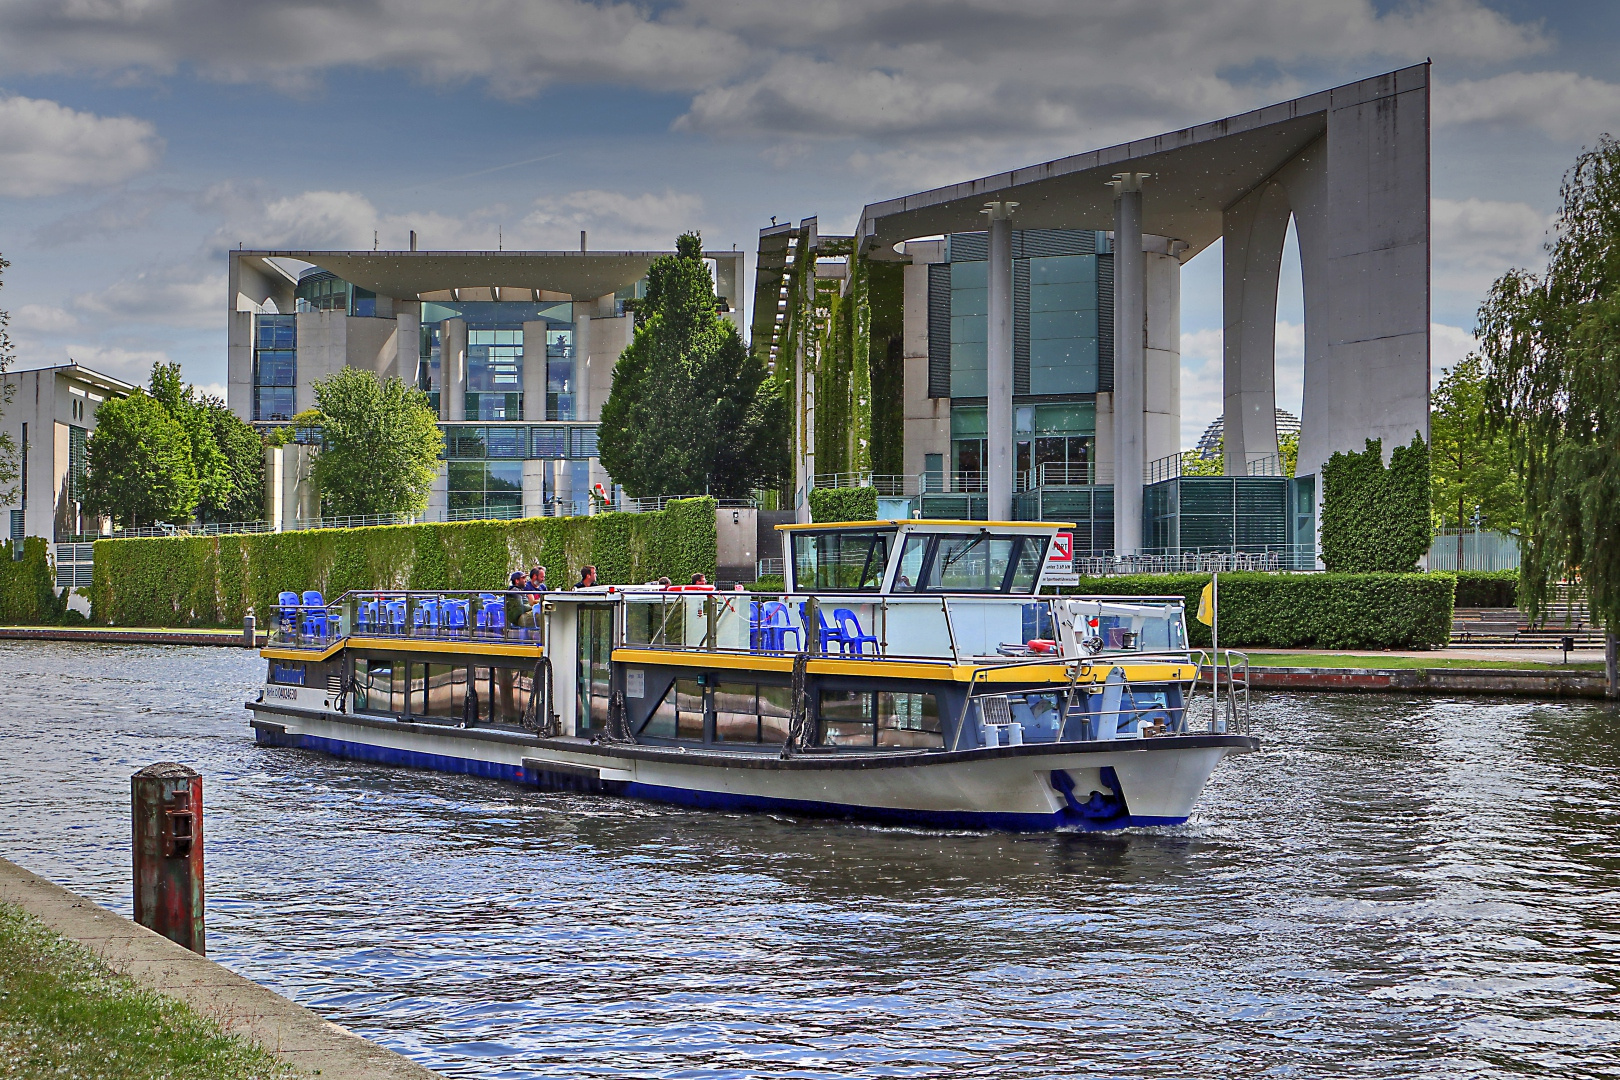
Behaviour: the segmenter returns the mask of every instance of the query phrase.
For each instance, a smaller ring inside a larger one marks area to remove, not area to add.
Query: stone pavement
[[[196,1012],[214,1019],[230,1032],[252,1040],[305,1075],[318,1075],[327,1080],[436,1080],[440,1075],[394,1052],[366,1040],[251,981],[4,859],[0,859],[0,902],[14,904],[42,921],[49,929],[88,948],[110,966],[145,987],[185,1003]]]

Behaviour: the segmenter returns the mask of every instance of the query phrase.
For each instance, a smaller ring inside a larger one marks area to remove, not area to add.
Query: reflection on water
[[[128,913],[128,774],[157,759],[185,761],[205,773],[211,956],[321,1013],[454,1076],[1233,1076],[1620,1076],[1620,789],[1620,724],[1605,706],[1335,695],[1260,696],[1255,717],[1268,751],[1224,764],[1188,827],[1106,835],[1015,836],[913,831],[692,811],[330,760],[307,752],[255,748],[241,707],[261,663],[242,651],[0,643],[0,853]]]

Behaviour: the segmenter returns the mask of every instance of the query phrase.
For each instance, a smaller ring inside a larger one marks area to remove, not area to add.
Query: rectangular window
[[[876,695],[877,715],[877,745],[913,748],[942,748],[943,742],[937,698],[933,693],[898,693],[880,692]]]
[[[87,442],[88,432],[84,427],[69,425],[69,462],[68,477],[69,499],[73,501],[82,501],[85,480],[88,464]]]
[[[404,663],[393,658],[374,658],[359,658],[355,661],[356,707],[359,711],[399,714],[404,713],[405,701]]]
[[[567,455],[567,427],[533,427],[531,431],[531,457],[542,459],[564,459]]]
[[[895,534],[894,530],[866,532],[796,532],[792,538],[796,588],[835,591],[869,591],[879,589]]]
[[[873,693],[868,691],[822,690],[820,694],[820,716],[822,732],[822,746],[858,746],[869,747],[874,745]]]
[[[678,724],[675,687],[672,683],[669,689],[642,728],[640,734],[647,737],[667,739],[677,738]]]
[[[705,712],[704,689],[696,680],[680,679],[675,682],[674,693],[677,713],[676,736],[680,740],[704,741]]]
[[[547,393],[546,420],[563,421],[576,419],[575,404],[575,374],[574,333],[572,329],[548,329],[546,333]]]
[[[952,397],[981,397],[987,394],[987,261],[951,263],[950,336],[951,347],[950,384]]]
[[[288,421],[295,412],[297,326],[294,314],[262,314],[255,317],[254,355],[253,360],[254,420]]]
[[[413,677],[418,669],[424,669],[423,696],[413,701],[413,712],[427,716],[460,719],[463,714],[468,675],[466,667],[439,664],[423,665],[412,664]],[[413,679],[413,695],[416,691],[417,682]],[[419,700],[422,706],[418,711],[415,707]]]
[[[758,704],[760,719],[760,741],[767,743],[781,743],[788,737],[792,712],[792,692],[790,687],[760,686],[758,693]]]
[[[714,689],[715,741],[733,743],[756,743],[760,741],[760,729],[756,685],[752,683],[722,683]]]
[[[899,587],[904,591],[1028,593],[1033,591],[1047,545],[1046,537],[992,536],[986,532],[973,535],[909,535],[901,554],[901,575],[914,585]]]

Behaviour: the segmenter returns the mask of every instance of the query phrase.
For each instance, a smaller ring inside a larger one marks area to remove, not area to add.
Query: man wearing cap
[[[512,572],[504,604],[506,626],[515,628],[525,625],[524,620],[531,610],[525,592],[527,582],[525,574],[521,570]]]

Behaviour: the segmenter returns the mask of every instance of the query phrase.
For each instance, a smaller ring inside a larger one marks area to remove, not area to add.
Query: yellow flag
[[[1214,617],[1214,585],[1213,580],[1202,589],[1196,616],[1197,620],[1205,625],[1213,625]]]

